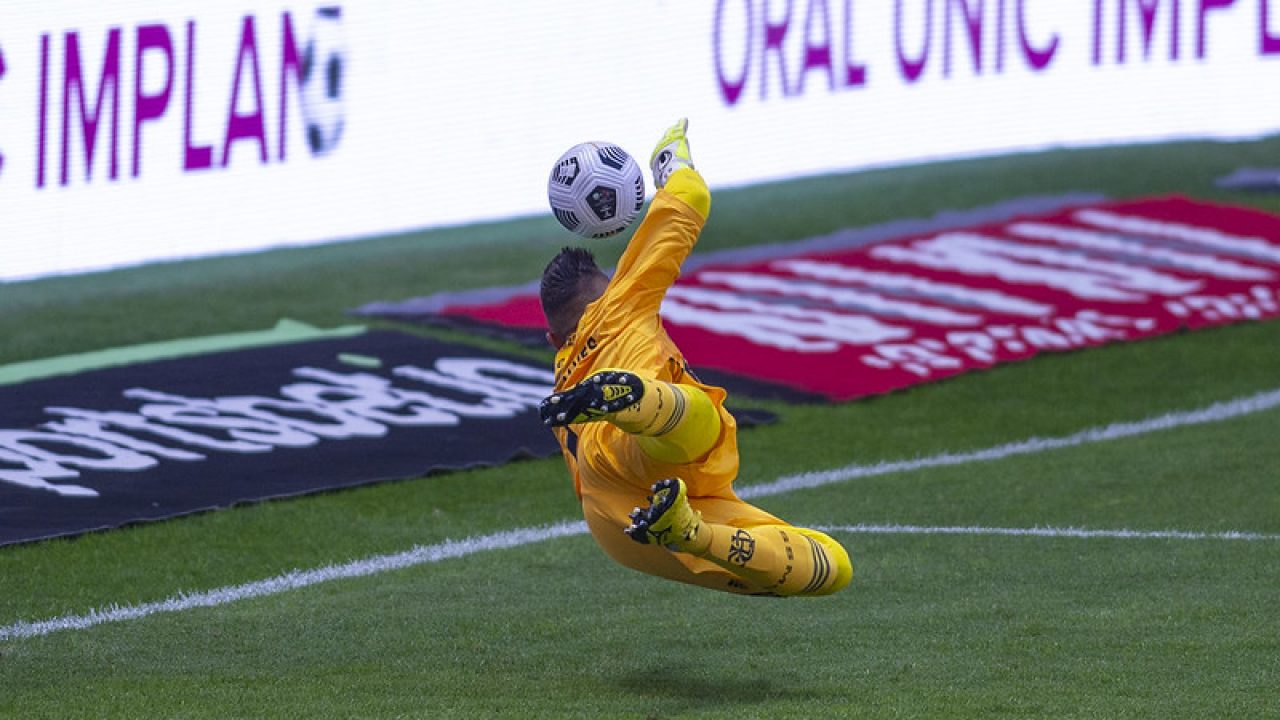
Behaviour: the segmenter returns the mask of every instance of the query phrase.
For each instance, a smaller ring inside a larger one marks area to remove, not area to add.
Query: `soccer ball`
[[[635,220],[643,206],[646,192],[641,170],[633,158],[616,144],[602,142],[589,142],[576,145],[564,153],[553,166],[548,183],[548,193],[551,209],[558,221],[570,231],[587,238],[603,238],[622,232]]]
[[[341,7],[325,6],[317,9],[302,59],[301,106],[308,144],[314,155],[324,155],[336,148],[341,138],[344,126],[345,108],[343,93],[346,70],[346,53],[341,20]]]

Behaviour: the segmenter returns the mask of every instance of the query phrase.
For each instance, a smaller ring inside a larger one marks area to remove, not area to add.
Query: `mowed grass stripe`
[[[64,630],[91,628],[100,624],[219,605],[276,594],[341,579],[360,577],[458,558],[485,551],[519,547],[554,538],[585,534],[585,523],[578,521],[515,529],[366,558],[349,563],[287,573],[259,581],[191,594],[180,594],[159,602],[109,607],[79,615],[69,615],[36,622],[19,622],[0,628],[0,641],[40,636]],[[1271,390],[1191,411],[1170,413],[1135,422],[1116,423],[1058,438],[1034,438],[967,453],[948,453],[912,460],[848,466],[839,469],[784,477],[772,482],[744,488],[740,494],[745,497],[769,496],[872,476],[994,460],[1125,438],[1172,428],[1219,422],[1280,407],[1280,390]],[[888,534],[970,534],[1045,537],[1277,541],[1280,536],[1239,531],[1212,533],[1177,530],[1144,531],[1121,529],[938,527],[899,525],[854,525],[830,527],[833,532]]]
[[[1197,540],[1208,540],[1262,542],[1280,541],[1280,534],[1273,534],[1239,531],[1206,532],[1175,530],[1094,529],[1074,527],[1052,527],[1048,526],[1024,528],[969,526],[932,526],[885,524],[859,524],[855,525],[818,525],[815,529],[830,533],[888,535],[897,534],[1009,536],[1020,537],[1086,539]]]

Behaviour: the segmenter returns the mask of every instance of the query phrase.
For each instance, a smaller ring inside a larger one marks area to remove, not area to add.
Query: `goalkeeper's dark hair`
[[[588,249],[577,247],[564,247],[547,265],[542,276],[540,286],[540,302],[550,330],[564,337],[572,332],[584,309],[597,296],[593,291],[601,281],[607,282],[607,277],[596,264],[593,254]]]

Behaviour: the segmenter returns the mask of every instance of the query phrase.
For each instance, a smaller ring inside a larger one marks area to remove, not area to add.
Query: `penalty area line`
[[[355,578],[463,557],[485,551],[517,548],[556,538],[586,534],[587,528],[583,521],[570,521],[548,525],[520,528],[414,548],[398,553],[375,556],[342,564],[289,572],[267,579],[195,593],[181,593],[161,601],[124,606],[114,605],[77,615],[68,615],[35,622],[20,621],[0,628],[0,642],[46,635],[63,630],[85,629],[106,623],[137,619],[152,615],[209,607],[286,592],[335,580]],[[1000,459],[1134,436],[1178,427],[1216,422],[1280,407],[1280,389],[1207,406],[1196,411],[1176,412],[1136,422],[1114,424],[1058,438],[1035,438],[966,453],[946,453],[912,460],[848,466],[831,470],[786,476],[769,483],[742,488],[738,494],[745,498],[765,497],[867,477]],[[1280,540],[1280,536],[1241,532],[1212,533],[1179,531],[1091,530],[1071,528],[1028,528],[930,527],[902,525],[855,525],[829,527],[832,532],[891,534],[954,534],[1069,537],[1108,537],[1132,539],[1227,540]]]
[[[105,623],[136,619],[152,615],[222,605],[244,600],[278,594],[336,580],[361,577],[462,557],[480,552],[527,546],[538,542],[571,535],[584,534],[587,530],[585,523],[578,521],[522,528],[458,540],[448,540],[431,546],[420,546],[398,553],[375,556],[339,565],[331,565],[309,570],[296,570],[263,580],[190,594],[180,594],[162,601],[126,606],[115,605],[78,615],[65,616],[37,622],[20,622],[0,628],[0,641],[45,635],[62,630],[84,629]]]

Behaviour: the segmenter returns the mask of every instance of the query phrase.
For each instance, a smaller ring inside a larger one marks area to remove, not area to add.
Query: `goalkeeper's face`
[[[548,330],[546,337],[549,343],[557,350],[564,346],[570,336],[575,332],[583,314],[588,306],[603,295],[608,285],[608,277],[598,272],[583,279],[571,301],[565,304],[560,313],[552,313],[548,315]]]

